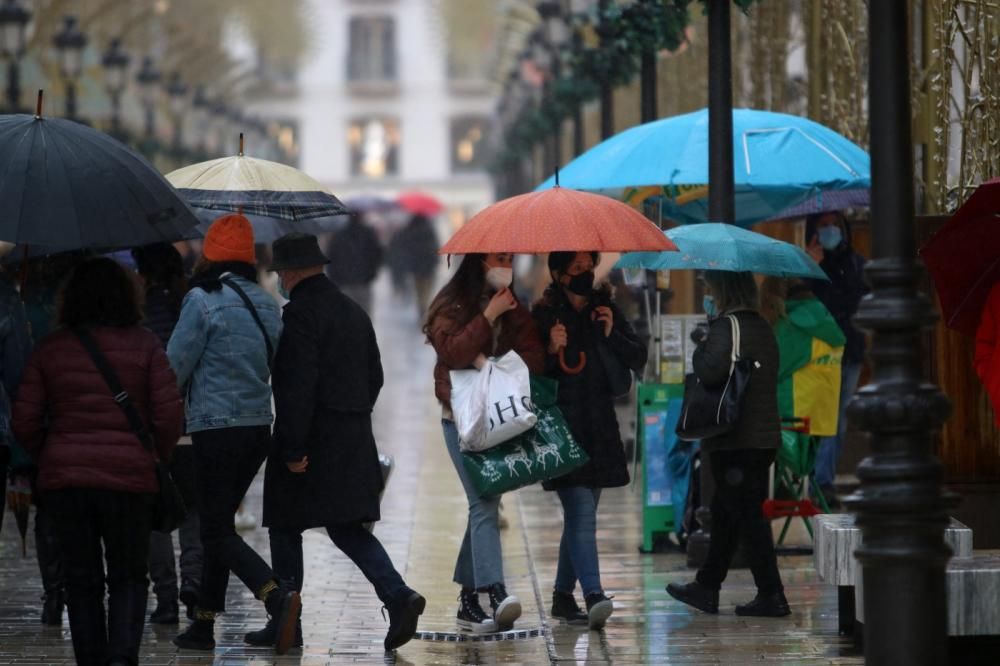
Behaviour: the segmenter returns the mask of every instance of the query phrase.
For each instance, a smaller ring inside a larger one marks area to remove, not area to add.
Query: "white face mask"
[[[490,267],[487,271],[485,275],[486,282],[493,288],[498,291],[510,287],[513,277],[513,269],[508,267]]]

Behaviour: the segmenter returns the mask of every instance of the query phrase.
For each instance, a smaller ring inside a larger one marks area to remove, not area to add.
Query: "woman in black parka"
[[[722,387],[730,378],[732,364],[733,328],[729,314],[737,319],[740,332],[739,357],[756,362],[740,406],[739,419],[733,431],[701,441],[703,459],[710,467],[716,488],[711,503],[712,528],[708,554],[693,583],[683,585],[670,583],[667,592],[676,599],[708,613],[717,613],[719,592],[739,543],[746,541],[748,559],[757,589],[756,599],[736,607],[736,615],[779,617],[790,614],[777,565],[770,523],[763,514],[762,505],[768,494],[769,470],[780,442],[780,420],[777,401],[778,347],[771,325],[758,313],[758,289],[752,273],[707,271],[705,275],[705,310],[709,317],[709,332],[699,343],[693,355],[693,371],[705,387]]]
[[[614,608],[601,587],[596,537],[596,512],[602,489],[627,485],[629,481],[628,467],[614,407],[614,393],[609,373],[619,375],[627,369],[640,371],[646,363],[647,351],[612,300],[609,288],[594,289],[594,270],[599,258],[598,252],[557,252],[549,254],[548,265],[553,282],[532,310],[543,344],[547,348],[546,375],[558,381],[558,404],[576,441],[588,454],[590,461],[567,475],[545,483],[545,489],[557,491],[564,510],[564,524],[553,596],[552,616],[571,623],[587,623],[593,629],[601,629]],[[574,601],[573,592],[579,579],[588,611],[584,614]]]

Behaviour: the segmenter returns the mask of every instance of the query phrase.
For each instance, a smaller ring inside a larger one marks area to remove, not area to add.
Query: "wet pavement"
[[[508,590],[522,600],[524,614],[512,633],[461,641],[454,624],[458,588],[450,579],[466,520],[466,501],[445,449],[431,379],[434,351],[422,342],[413,306],[393,301],[386,289],[380,289],[376,319],[387,382],[375,412],[376,436],[381,451],[395,456],[396,466],[383,502],[383,518],[375,530],[408,583],[428,598],[427,610],[420,623],[421,637],[388,656],[381,645],[387,626],[370,585],[321,531],[309,531],[304,538],[306,567],[303,616],[304,648],[277,659],[270,650],[244,646],[242,633],[260,626],[267,620],[262,605],[235,580],[229,590],[228,613],[217,620],[215,655],[178,650],[170,643],[178,628],[146,625],[141,664],[150,664],[486,664],[745,664],[767,660],[791,664],[863,664],[863,660],[837,632],[835,589],[818,583],[810,556],[782,557],[780,565],[793,615],[785,620],[742,618],[733,615],[733,606],[754,596],[749,571],[733,571],[723,591],[719,616],[704,615],[670,599],[663,590],[666,582],[691,578],[682,553],[641,555],[640,494],[627,487],[604,492],[599,513],[599,538],[603,585],[614,596],[615,612],[602,633],[551,623],[547,616],[562,520],[556,497],[535,487],[506,495],[503,507],[509,526],[502,534]],[[22,559],[13,517],[8,513],[0,537],[0,664],[70,664],[74,661],[66,618],[62,629],[43,627],[39,622],[41,588],[30,537],[28,558]],[[260,517],[261,476],[247,497],[246,509]],[[259,528],[244,535],[267,558],[267,532]]]

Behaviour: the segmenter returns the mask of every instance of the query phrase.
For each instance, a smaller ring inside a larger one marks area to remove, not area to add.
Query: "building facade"
[[[433,194],[446,204],[448,225],[456,226],[493,200],[492,184],[486,172],[487,134],[495,102],[482,67],[456,53],[444,19],[441,3],[428,0],[311,0],[311,10],[314,47],[299,72],[296,89],[283,98],[257,101],[256,110],[296,120],[299,129],[300,167],[344,199],[365,193],[392,196],[403,191],[418,190]],[[491,27],[483,22],[480,42],[484,54],[490,47]]]

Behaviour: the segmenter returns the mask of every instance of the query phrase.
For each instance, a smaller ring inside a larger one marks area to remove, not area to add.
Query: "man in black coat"
[[[277,272],[291,299],[283,311],[284,328],[276,356],[272,377],[276,414],[273,448],[266,464],[263,523],[269,530],[273,568],[280,578],[293,580],[300,591],[303,583],[302,531],[313,528],[324,527],[334,543],[360,568],[389,612],[389,629],[385,641],[385,650],[394,650],[413,638],[426,600],[406,585],[378,540],[362,524],[378,520],[382,479],[370,416],[384,380],[379,351],[372,323],[361,307],[346,296],[323,273],[328,260],[321,252],[315,235],[289,234],[274,242],[272,271]],[[246,636],[247,643],[268,645],[273,636],[271,624]]]

